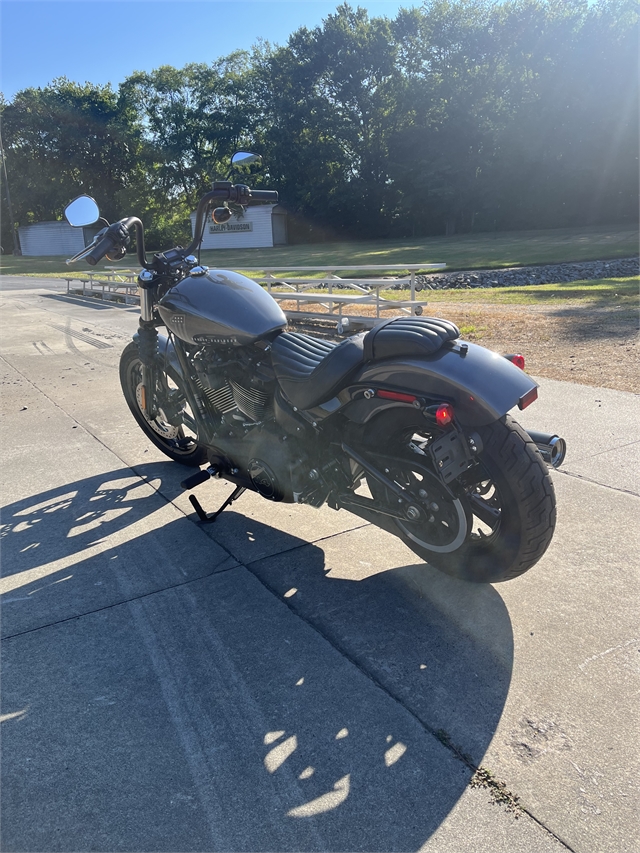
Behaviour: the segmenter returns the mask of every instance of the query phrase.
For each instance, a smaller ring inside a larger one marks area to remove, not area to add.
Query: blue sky
[[[285,43],[290,33],[301,26],[314,27],[340,3],[320,0],[202,0],[183,2],[176,0],[69,0],[0,0],[0,35],[1,43],[0,89],[8,99],[22,88],[44,86],[56,77],[65,76],[78,82],[111,83],[115,86],[135,70],[150,70],[165,64],[181,67],[190,62],[207,62],[238,49],[249,49],[260,37],[278,45]],[[351,0],[351,5],[366,7],[372,16],[395,17],[399,8],[420,5],[420,0]]]

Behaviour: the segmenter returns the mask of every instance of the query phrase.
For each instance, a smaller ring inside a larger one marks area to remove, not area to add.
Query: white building
[[[79,252],[91,241],[96,230],[95,225],[88,228],[74,227],[70,226],[66,221],[48,221],[20,227],[18,228],[21,249],[24,256],[49,256],[60,255],[69,257]]]
[[[209,216],[205,225],[202,249],[261,248],[287,244],[286,211],[279,205],[248,206],[241,217],[234,216],[224,225],[216,225]],[[192,234],[195,238],[195,228],[196,212],[190,216]]]

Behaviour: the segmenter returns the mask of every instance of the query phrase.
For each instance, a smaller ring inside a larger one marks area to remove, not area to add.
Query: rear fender
[[[428,401],[444,401],[453,405],[458,423],[464,426],[477,427],[491,423],[500,418],[518,404],[522,408],[527,404],[522,398],[538,386],[529,376],[501,355],[477,345],[466,342],[453,348],[443,348],[427,359],[395,359],[369,363],[363,366],[346,389],[340,392],[341,413],[356,423],[365,423],[384,409],[399,405],[411,408],[411,404],[393,402],[373,396],[368,400],[364,395],[364,391],[380,389],[394,390],[424,398]]]

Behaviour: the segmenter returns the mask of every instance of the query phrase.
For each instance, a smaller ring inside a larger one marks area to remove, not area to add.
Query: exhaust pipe
[[[554,434],[549,434],[531,430],[527,430],[528,434],[537,447],[544,461],[549,467],[558,468],[562,465],[566,455],[566,444],[565,440]]]

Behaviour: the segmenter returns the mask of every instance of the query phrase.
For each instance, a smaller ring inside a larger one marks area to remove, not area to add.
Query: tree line
[[[634,222],[638,219],[638,13],[632,0],[601,0],[591,5],[581,0],[428,0],[420,8],[402,9],[395,18],[369,17],[365,10],[344,4],[314,29],[298,28],[283,47],[263,43],[212,62],[131,74],[118,88],[57,79],[44,88],[29,88],[0,103],[5,159],[15,219],[19,225],[59,218],[66,202],[83,191],[95,197],[108,220],[135,213],[144,221],[152,248],[186,239],[188,215],[214,179],[225,178],[232,152],[243,148],[263,154],[263,166],[245,179],[252,186],[277,189],[290,215],[290,233],[297,240],[403,237],[462,232]],[[11,246],[11,224],[2,192],[2,242]]]

